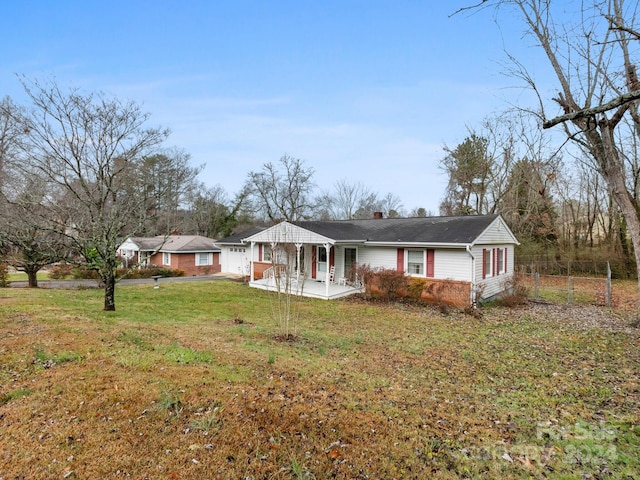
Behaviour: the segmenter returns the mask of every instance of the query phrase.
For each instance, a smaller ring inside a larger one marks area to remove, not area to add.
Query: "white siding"
[[[358,263],[362,265],[368,264],[373,268],[379,268],[379,267],[396,270],[397,266],[397,248],[381,247],[360,247],[358,251]]]
[[[133,259],[139,251],[139,247],[130,239],[132,238],[127,238],[120,246],[117,251],[117,254],[129,260]]]
[[[448,279],[472,282],[472,262],[471,257],[466,250],[454,249],[436,249],[434,252],[434,278],[439,279]]]
[[[476,244],[513,244],[518,242],[501,217],[497,217],[489,226],[474,242]]]
[[[494,245],[475,245],[472,250],[475,257],[475,280],[477,284],[482,291],[482,299],[490,298],[503,292],[507,283],[513,274],[514,256],[514,245],[502,244]],[[498,249],[507,249],[506,262],[506,273],[496,275],[495,272],[492,276],[488,276],[483,280],[483,249],[489,250]]]

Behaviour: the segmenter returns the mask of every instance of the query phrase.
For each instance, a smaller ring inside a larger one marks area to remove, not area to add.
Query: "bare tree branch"
[[[595,107],[583,109],[562,115],[554,118],[543,123],[543,128],[547,129],[564,122],[584,118],[591,117],[600,113],[603,113],[627,104],[635,101],[640,100],[640,90],[636,90],[634,91],[628,92],[604,104]]]

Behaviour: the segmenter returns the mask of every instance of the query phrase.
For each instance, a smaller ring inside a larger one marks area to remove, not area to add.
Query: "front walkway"
[[[358,293],[364,292],[364,287],[356,287],[349,285],[341,285],[333,283],[329,284],[329,292],[328,297],[325,282],[313,280],[305,280],[299,293],[294,286],[291,292],[306,297],[331,300]],[[255,280],[249,283],[249,286],[260,289],[271,291],[277,291],[273,278],[262,278],[264,279]]]

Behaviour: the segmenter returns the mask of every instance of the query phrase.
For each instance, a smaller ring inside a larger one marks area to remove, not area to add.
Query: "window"
[[[327,252],[326,248],[322,247],[318,247],[317,269],[318,272],[326,272],[327,270]]]
[[[167,252],[163,252],[163,258],[162,256],[163,261],[163,265],[171,265],[171,254]]]
[[[264,245],[263,248],[263,257],[262,261],[267,262],[271,262],[273,258],[271,246]]]
[[[423,250],[408,250],[407,261],[407,273],[410,275],[424,275],[425,271],[424,252]]]
[[[196,253],[195,264],[197,266],[203,266],[212,265],[212,254],[210,253]]]
[[[483,272],[482,277],[484,278],[492,276],[492,259],[491,250],[483,249]]]
[[[499,248],[500,249],[496,249],[497,257],[497,274],[504,273],[504,253],[503,249]]]

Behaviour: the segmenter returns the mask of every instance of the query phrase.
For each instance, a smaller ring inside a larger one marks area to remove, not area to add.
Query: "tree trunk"
[[[28,278],[28,287],[31,288],[36,288],[38,287],[37,278],[37,270],[29,270],[31,269],[27,270],[26,271]]]
[[[600,165],[612,196],[620,209],[630,235],[636,262],[636,272],[638,284],[638,299],[640,303],[640,220],[637,209],[625,182],[625,174],[614,142],[613,127],[605,122],[600,122],[600,136],[593,130],[587,133],[595,148],[595,154],[601,154],[600,158],[596,157]],[[640,305],[639,303],[637,317],[640,323]]]
[[[104,298],[104,311],[115,311],[115,289],[116,279],[113,271],[102,275],[102,280],[104,284],[105,293]]]

